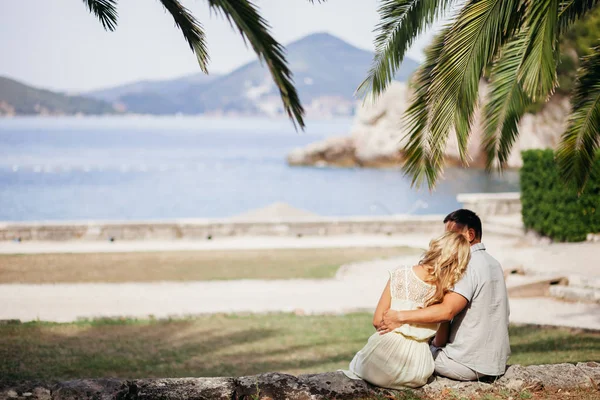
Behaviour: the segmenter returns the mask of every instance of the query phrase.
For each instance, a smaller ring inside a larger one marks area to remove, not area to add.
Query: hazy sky
[[[0,74],[37,86],[56,90],[75,91],[101,88],[142,79],[164,79],[199,72],[196,60],[170,16],[166,14],[158,0],[119,0],[119,23],[115,32],[104,31],[101,25],[80,0],[0,0]],[[360,48],[373,50],[374,28],[378,21],[377,0],[329,0],[325,3],[311,5],[308,0],[255,0],[263,15],[270,22],[274,36],[281,42],[286,44],[313,32],[329,32]],[[181,0],[205,27],[211,60],[209,67],[211,73],[227,72],[257,57],[246,48],[242,39],[221,17],[210,13],[207,3],[202,0]],[[429,33],[417,41],[408,55],[421,60],[423,47],[433,35]]]

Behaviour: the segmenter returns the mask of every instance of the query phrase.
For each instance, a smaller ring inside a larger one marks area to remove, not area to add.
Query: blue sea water
[[[457,193],[518,191],[518,175],[513,172],[500,176],[489,176],[479,170],[449,169],[433,194],[426,189],[417,190],[410,187],[410,181],[398,170],[320,168],[287,166],[285,158],[289,150],[335,135],[346,135],[350,130],[352,120],[308,121],[306,133],[297,133],[289,121],[253,118],[157,117],[98,117],[92,118],[54,117],[0,119],[0,220],[9,221],[53,220],[152,219],[223,217],[235,215],[276,202],[285,202],[293,206],[327,216],[446,213],[460,206],[456,200]]]

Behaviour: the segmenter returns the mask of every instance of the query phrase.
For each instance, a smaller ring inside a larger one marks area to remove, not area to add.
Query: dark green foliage
[[[587,234],[600,232],[600,154],[596,159],[588,182],[580,196],[574,187],[565,185],[560,178],[552,150],[529,150],[522,153],[523,165],[520,175],[522,210],[523,220],[525,227],[555,240],[572,242],[585,240]]]

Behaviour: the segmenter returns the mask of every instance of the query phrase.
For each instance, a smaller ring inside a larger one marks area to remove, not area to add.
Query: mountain
[[[0,115],[30,115],[34,114],[51,115],[96,114],[108,114],[117,112],[113,105],[106,102],[81,96],[72,96],[47,90],[35,88],[9,78],[0,76]]]
[[[177,94],[191,85],[198,84],[205,84],[219,77],[219,75],[207,75],[203,73],[199,73],[168,80],[145,80],[117,86],[109,88],[92,91],[85,93],[86,96],[92,97],[101,100],[112,102],[118,101],[122,97],[130,95],[149,93],[157,95],[169,96]]]
[[[88,93],[86,95],[122,105],[127,111],[139,113],[160,114],[182,113],[187,114],[224,114],[275,115],[283,113],[279,94],[266,67],[258,61],[253,61],[223,76],[208,76],[197,74],[172,80],[160,81],[144,81]],[[354,92],[367,74],[373,60],[373,53],[355,47],[332,35],[325,33],[316,33],[303,38],[287,46],[288,59],[300,97],[308,115],[328,116],[353,114],[356,103]],[[396,80],[405,81],[419,65],[416,61],[406,58],[396,76]]]
[[[355,90],[366,76],[371,65],[373,57],[371,52],[357,48],[332,35],[325,33],[316,33],[287,45],[289,65],[294,75],[294,80],[303,104],[309,114],[348,115],[353,113],[356,101],[354,97]],[[192,85],[180,95],[185,99],[182,111],[186,113],[244,113],[273,115],[283,112],[278,92],[266,67],[256,61],[247,64],[230,73],[207,84]],[[418,62],[406,58],[396,76],[397,80],[405,81],[418,66]]]

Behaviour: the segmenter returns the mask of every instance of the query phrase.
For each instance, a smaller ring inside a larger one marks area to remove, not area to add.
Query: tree
[[[265,63],[279,91],[286,112],[296,126],[304,128],[303,115],[304,111],[292,79],[292,73],[288,66],[285,55],[285,48],[272,37],[269,31],[269,26],[250,0],[207,0],[210,7],[218,14],[225,17],[232,26],[236,28],[245,40],[247,40],[261,61]],[[206,41],[203,27],[179,0],[158,0],[173,18],[176,26],[180,29],[185,39],[196,56],[200,67],[203,72],[208,73],[209,56],[207,52]],[[97,17],[106,30],[113,31],[117,25],[117,6],[118,0],[83,0],[89,11]]]
[[[487,157],[487,170],[502,169],[518,134],[518,122],[532,102],[547,101],[559,84],[557,73],[561,58],[560,38],[565,37],[574,23],[594,11],[599,0],[467,0],[435,39],[427,51],[425,61],[413,78],[414,95],[405,116],[409,132],[405,148],[406,158],[405,170],[416,186],[426,182],[433,189],[444,165],[444,152],[449,136],[453,130],[457,138],[461,162],[468,164],[467,144],[477,101],[480,79],[486,74],[490,84],[490,95],[484,108],[485,127],[483,144]],[[582,190],[589,175],[596,152],[600,145],[600,46],[596,45],[581,61],[572,95],[572,113],[555,155],[562,178]],[[379,9],[381,20],[377,27],[376,52],[372,68],[358,91],[364,94],[380,95],[391,81],[407,50],[416,37],[449,11],[456,1],[452,0],[382,0]]]

